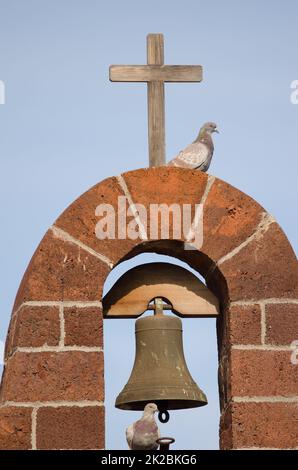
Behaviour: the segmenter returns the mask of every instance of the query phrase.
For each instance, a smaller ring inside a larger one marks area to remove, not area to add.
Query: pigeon
[[[156,441],[160,436],[159,430],[154,417],[154,413],[158,411],[157,405],[153,403],[150,403],[145,406],[142,418],[129,426],[126,430],[126,437],[128,445],[131,450],[156,450],[159,446]]]
[[[206,122],[201,128],[198,136],[193,143],[187,146],[184,150],[180,151],[178,155],[168,163],[168,166],[172,166],[193,169],[197,169],[203,172],[207,171],[210,165],[213,154],[214,148],[212,137],[213,132],[218,132],[216,123],[210,122]]]

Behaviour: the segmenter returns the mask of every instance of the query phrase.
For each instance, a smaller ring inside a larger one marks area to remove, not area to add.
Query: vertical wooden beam
[[[148,129],[149,151],[149,167],[155,167],[165,165],[165,109],[164,86],[164,82],[160,81],[153,81],[147,83],[148,113]],[[164,65],[164,39],[162,34],[149,34],[147,37],[147,65]]]

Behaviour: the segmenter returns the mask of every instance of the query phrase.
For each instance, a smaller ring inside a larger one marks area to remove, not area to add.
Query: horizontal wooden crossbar
[[[121,65],[110,65],[109,74],[110,81],[119,82],[149,82],[153,81],[172,82],[198,82],[202,81],[202,66],[198,65]]]

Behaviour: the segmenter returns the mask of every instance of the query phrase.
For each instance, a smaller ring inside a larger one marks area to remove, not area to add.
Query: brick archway
[[[298,303],[298,274],[296,257],[285,235],[270,215],[251,198],[223,181],[197,171],[163,167],[131,171],[117,178],[110,178],[96,185],[76,200],[58,219],[45,235],[28,266],[16,298],[6,343],[5,364],[0,397],[0,448],[33,449],[99,449],[104,447],[104,390],[101,297],[103,284],[111,268],[123,260],[145,251],[171,255],[185,261],[204,276],[208,286],[221,300],[221,315],[218,321],[219,374],[221,409],[220,439],[222,448],[297,448],[296,426],[297,418],[297,367],[291,363],[290,343],[298,337],[297,325]],[[141,203],[146,206],[150,203],[204,204],[204,242],[201,251],[184,251],[183,240],[147,240],[145,226],[142,240],[98,240],[94,233],[96,223],[95,208],[102,202],[117,206],[117,196],[127,196],[130,204]]]

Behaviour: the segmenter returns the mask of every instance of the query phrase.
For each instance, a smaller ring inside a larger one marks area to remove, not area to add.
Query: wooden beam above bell
[[[157,297],[163,298],[166,302],[172,306],[172,311],[182,317],[216,317],[219,313],[219,301],[209,289],[196,276],[186,269],[179,266],[168,263],[150,263],[137,266],[128,271],[120,278],[103,298],[103,313],[106,318],[136,318],[146,311],[151,301]]]

